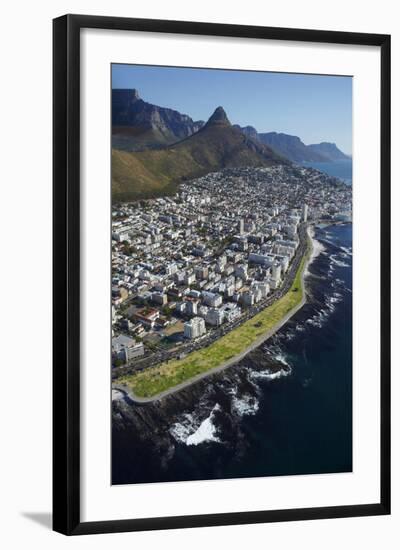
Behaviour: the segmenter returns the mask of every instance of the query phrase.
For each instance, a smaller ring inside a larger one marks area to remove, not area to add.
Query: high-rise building
[[[215,326],[219,326],[223,323],[224,317],[224,313],[222,309],[214,308],[213,309],[209,309],[206,316],[206,322],[211,325]]]
[[[206,331],[204,318],[199,317],[195,317],[184,324],[184,337],[190,339],[194,339],[205,334]]]
[[[212,307],[219,307],[222,303],[222,297],[220,294],[207,291],[203,291],[202,294],[203,301],[205,305]]]
[[[200,280],[207,279],[209,271],[208,266],[199,266],[195,268],[195,274],[197,279]]]
[[[281,266],[278,264],[274,263],[272,266],[272,277],[275,281],[279,282],[281,278]]]
[[[124,363],[128,363],[132,359],[144,355],[144,346],[142,342],[139,342],[125,335],[121,334],[112,339],[112,351],[113,359],[116,360],[116,359],[120,360]]]
[[[186,306],[186,311],[189,315],[193,315],[193,316],[197,315],[198,309],[198,301],[196,300],[191,300],[186,302],[187,308]]]
[[[273,258],[270,256],[264,254],[260,254],[251,252],[249,255],[249,262],[263,265],[267,266],[267,267],[272,265],[273,263]]]
[[[237,264],[235,268],[235,275],[240,278],[244,280],[247,280],[248,274],[248,268],[247,264]]]
[[[309,205],[305,204],[303,206],[303,221],[305,222],[307,221],[308,213],[308,206]]]
[[[238,230],[240,235],[243,235],[244,231],[244,220],[242,219],[240,219],[238,223]]]
[[[249,307],[253,305],[255,300],[255,298],[254,293],[250,291],[245,291],[247,292],[243,292],[241,296],[241,301],[244,305]]]

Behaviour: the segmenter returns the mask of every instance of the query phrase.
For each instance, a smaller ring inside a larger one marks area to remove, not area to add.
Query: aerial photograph
[[[352,472],[352,77],[345,76],[120,64],[112,64],[110,88],[111,148],[111,316],[110,337],[111,345],[112,453],[111,481],[114,485]]]

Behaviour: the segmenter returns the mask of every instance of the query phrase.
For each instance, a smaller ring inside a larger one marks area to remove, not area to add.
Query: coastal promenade
[[[173,385],[165,390],[149,396],[142,396],[136,395],[132,388],[126,384],[118,382],[118,378],[113,384],[113,389],[120,391],[133,401],[140,404],[150,403],[161,399],[167,396],[175,393],[205,378],[221,371],[235,364],[245,357],[248,353],[257,348],[274,334],[298,311],[302,308],[306,301],[306,296],[304,280],[308,265],[312,258],[312,240],[310,237],[308,229],[304,225],[301,237],[301,243],[300,254],[292,266],[293,275],[288,279],[280,290],[279,297],[276,303],[283,299],[288,294],[295,283],[296,278],[299,277],[301,299],[283,316],[271,328],[252,340],[251,344],[247,346],[239,353],[222,362],[221,364],[194,375],[179,383]],[[263,309],[267,312],[269,307]]]

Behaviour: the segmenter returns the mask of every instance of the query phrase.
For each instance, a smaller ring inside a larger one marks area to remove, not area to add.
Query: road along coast
[[[306,302],[306,295],[304,281],[308,266],[313,258],[313,241],[309,226],[302,237],[305,241],[304,251],[299,261],[292,284],[284,294],[275,302],[207,347],[203,349],[192,352],[182,359],[174,360],[152,367],[140,372],[119,377],[113,384],[113,389],[121,392],[137,403],[150,403],[179,391],[193,384],[206,377],[221,371],[238,362],[250,352],[259,346],[279,330]]]

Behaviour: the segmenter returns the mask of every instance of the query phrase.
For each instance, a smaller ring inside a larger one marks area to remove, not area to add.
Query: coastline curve
[[[186,388],[207,377],[222,371],[237,363],[249,353],[258,347],[276,333],[292,317],[303,307],[306,302],[306,293],[304,280],[307,274],[309,265],[313,260],[313,237],[308,226],[306,231],[307,239],[307,247],[300,264],[299,270],[301,270],[300,278],[301,300],[289,311],[271,328],[258,337],[248,346],[243,351],[219,365],[211,368],[193,376],[165,390],[150,396],[140,396],[135,394],[133,390],[124,384],[113,383],[112,388],[121,392],[126,395],[129,399],[138,404],[152,403]],[[290,288],[281,299],[285,297],[291,291]]]

